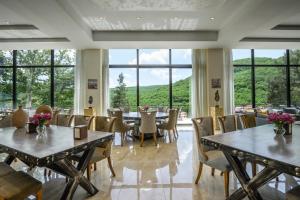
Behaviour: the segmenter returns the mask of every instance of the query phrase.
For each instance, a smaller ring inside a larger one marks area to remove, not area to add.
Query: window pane
[[[22,66],[31,65],[39,65],[41,66],[46,65],[50,65],[51,63],[51,51],[49,50],[19,50],[21,51],[17,51],[17,65],[24,65]]]
[[[11,109],[12,107],[12,69],[8,68],[0,68],[0,109],[7,109],[7,108]]]
[[[76,63],[76,50],[72,49],[64,49],[62,50],[55,50],[54,53],[54,61],[55,65],[75,65]]]
[[[254,51],[255,59],[255,64],[267,65],[271,65],[286,64],[286,50],[282,49],[274,50],[263,50],[257,49]]]
[[[290,71],[291,89],[291,105],[294,106],[300,107],[300,67],[291,67]]]
[[[134,68],[121,69],[117,68],[110,68],[109,71],[109,81],[110,103],[110,107],[112,108],[116,108],[120,107],[127,108],[132,111],[137,111],[136,92],[137,81],[136,74],[136,69]]]
[[[140,105],[143,106],[147,105],[151,107],[161,107],[163,106],[168,107],[169,105],[169,69],[163,69],[157,68],[147,69],[143,68],[145,69],[140,69]]]
[[[109,64],[112,65],[136,65],[137,63],[137,50],[135,49],[110,49],[109,52]]]
[[[251,50],[249,49],[233,49],[232,52],[233,60],[233,64],[246,65],[250,65],[251,63]]]
[[[172,64],[192,64],[192,60],[191,49],[172,49],[171,51],[172,55],[171,58],[172,56]]]
[[[234,95],[235,111],[237,112],[241,112],[247,109],[252,107],[251,96],[251,68],[249,67],[234,67]]]
[[[57,107],[67,109],[72,109],[74,104],[74,68],[72,67],[56,67],[55,70],[55,104],[53,104]]]
[[[173,107],[181,107],[182,109],[181,116],[179,116],[179,120],[183,120],[188,117],[191,117],[191,83],[192,69],[172,69],[172,88],[173,100],[172,98]]]
[[[255,70],[255,74],[256,84],[255,82],[256,90],[256,105],[259,107],[269,107],[278,108],[286,106],[287,102],[286,99],[286,71],[285,67],[257,67]]]
[[[0,66],[12,66],[13,64],[13,58],[12,51],[4,51],[0,50]]]
[[[22,106],[26,108],[36,108],[41,105],[44,104],[50,105],[50,68],[18,68],[17,71],[17,104]]]
[[[293,65],[300,65],[300,50],[296,50],[294,49],[295,50],[290,50],[290,64]]]
[[[167,49],[140,49],[139,52],[139,62],[141,65],[146,64],[144,65],[151,64],[169,64],[169,50]]]

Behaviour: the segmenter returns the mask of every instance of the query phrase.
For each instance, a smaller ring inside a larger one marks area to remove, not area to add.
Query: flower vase
[[[46,126],[44,125],[40,125],[36,127],[36,131],[38,135],[38,137],[41,137],[45,135],[46,130]]]
[[[283,126],[281,126],[275,125],[274,130],[275,134],[280,135],[285,133],[285,130]]]

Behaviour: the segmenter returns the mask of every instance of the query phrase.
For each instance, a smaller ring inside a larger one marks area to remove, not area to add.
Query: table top
[[[37,134],[27,134],[25,128],[19,129],[14,128],[16,127],[2,128],[0,130],[0,150],[19,158],[20,157],[26,160],[28,159],[32,162],[33,160],[38,165],[45,161],[49,162],[49,160],[53,161],[56,159],[61,159],[69,155],[82,151],[92,145],[108,139],[112,137],[112,133],[93,131],[94,132],[89,131],[87,139],[77,140],[73,139],[73,128],[68,127],[54,126],[49,126],[46,131],[47,132],[46,137],[40,139],[36,138]]]
[[[127,113],[123,113],[123,118],[126,119],[141,119],[141,116],[139,112],[129,112]],[[163,119],[168,118],[169,114],[164,112],[157,112],[156,115],[156,119]]]
[[[202,137],[202,142],[206,141],[211,142],[240,151],[263,157],[267,159],[280,162],[289,165],[296,167],[300,167],[300,125],[293,125],[293,134],[285,136],[281,135],[276,135],[273,130],[273,125],[265,125],[252,128],[211,136]]]

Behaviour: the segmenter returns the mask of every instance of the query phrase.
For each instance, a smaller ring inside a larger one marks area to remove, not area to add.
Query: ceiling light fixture
[[[104,20],[104,17],[95,17],[95,21],[100,21]]]
[[[214,17],[210,17],[210,20],[214,20],[215,18]]]
[[[139,16],[135,18],[138,20],[142,20],[144,18],[140,16]]]

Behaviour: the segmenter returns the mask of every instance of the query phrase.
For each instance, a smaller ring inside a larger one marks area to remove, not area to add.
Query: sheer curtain
[[[81,50],[77,50],[76,53],[76,62],[74,76],[74,86],[75,84],[74,93],[74,113],[79,114],[83,114],[84,102],[84,96],[83,92],[85,89],[85,83],[84,78],[85,76],[83,68],[82,57],[82,52]]]
[[[227,115],[234,113],[234,71],[232,61],[232,50],[230,49],[224,49],[223,52],[223,64],[224,66],[223,71],[223,75],[224,95],[224,114]]]
[[[101,61],[99,85],[100,93],[100,103],[99,108],[101,116],[102,115],[106,115],[106,111],[109,105],[109,64],[109,53],[107,49],[102,49],[101,52]]]
[[[193,117],[207,116],[208,114],[208,104],[207,83],[207,50],[205,49],[193,49],[192,56],[192,113]]]

